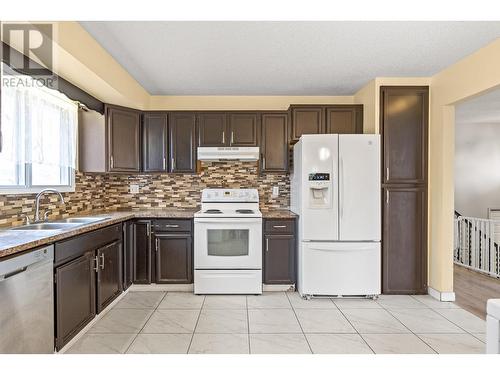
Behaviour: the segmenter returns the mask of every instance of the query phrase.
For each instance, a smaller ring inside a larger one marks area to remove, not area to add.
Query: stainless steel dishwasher
[[[54,353],[54,307],[53,284],[53,270],[54,248],[52,244],[6,260],[0,260],[0,353]]]

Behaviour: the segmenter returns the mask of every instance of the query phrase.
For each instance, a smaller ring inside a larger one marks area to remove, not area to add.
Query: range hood
[[[221,160],[235,160],[254,161],[259,159],[259,147],[197,147],[197,159],[200,160],[212,161]]]

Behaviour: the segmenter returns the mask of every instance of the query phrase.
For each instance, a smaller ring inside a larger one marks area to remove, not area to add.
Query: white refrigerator
[[[291,210],[299,215],[299,238],[297,264],[297,285],[300,295],[304,297],[323,296],[376,296],[381,293],[381,202],[380,167],[380,136],[359,134],[353,135],[303,135],[294,147],[291,193]]]

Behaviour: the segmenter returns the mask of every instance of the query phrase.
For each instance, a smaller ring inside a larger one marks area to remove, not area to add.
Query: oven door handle
[[[261,219],[259,218],[255,219],[227,218],[206,219],[200,218],[195,218],[194,221],[195,223],[214,224],[230,224],[234,225],[235,224],[237,225],[243,223],[260,223]]]

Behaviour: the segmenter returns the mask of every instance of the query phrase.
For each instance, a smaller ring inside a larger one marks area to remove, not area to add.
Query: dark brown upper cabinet
[[[97,312],[99,313],[115,299],[122,291],[122,241],[116,241],[97,250],[98,263],[97,282]]]
[[[333,134],[358,134],[363,133],[363,105],[336,105],[326,108],[326,133]]]
[[[347,104],[349,105],[294,105],[290,106],[292,119],[291,130],[291,142],[299,141],[298,140],[302,134],[322,134],[326,133],[333,134],[354,134],[363,132],[363,105]]]
[[[200,113],[197,115],[199,146],[216,147],[222,147],[227,145],[229,141],[229,134],[227,134],[227,117],[226,113],[220,112],[208,112],[206,113]]]
[[[70,262],[55,269],[55,293],[56,299],[55,303],[56,317],[56,347],[59,351],[66,344],[85,326],[96,316],[95,272],[97,262],[94,255],[94,251],[89,251]]]
[[[383,147],[383,184],[410,183],[418,184],[425,183],[427,179],[427,148],[429,87],[381,87],[381,123]]]
[[[139,172],[141,168],[140,157],[140,121],[141,113],[136,110],[126,108],[111,106],[106,106],[106,116],[108,167],[108,171],[113,172]]]
[[[302,134],[320,134],[325,133],[324,107],[320,106],[294,105],[295,106],[291,106],[292,126],[291,137],[293,141],[298,141]]]
[[[193,113],[179,113],[170,113],[169,137],[170,139],[170,150],[169,157],[170,172],[177,173],[194,173],[196,168],[196,115]]]
[[[261,147],[261,152],[262,158],[261,163],[262,171],[267,172],[283,172],[288,170],[288,119],[289,117],[287,112],[281,113],[266,113],[262,114],[262,119],[261,132],[262,136]]]
[[[145,172],[167,172],[167,149],[168,141],[167,121],[168,117],[167,113],[152,113],[145,113],[143,117],[142,136],[142,170]]]
[[[236,113],[228,113],[229,121],[229,145],[237,147],[245,147],[258,146],[259,128],[259,123],[260,121],[258,113]]]
[[[384,294],[427,294],[427,203],[425,187],[411,186],[399,186],[391,187],[383,188],[383,214],[382,257],[383,261],[382,274],[382,285]]]
[[[191,233],[155,233],[156,269],[156,283],[191,283],[193,279],[192,274],[192,244]]]

